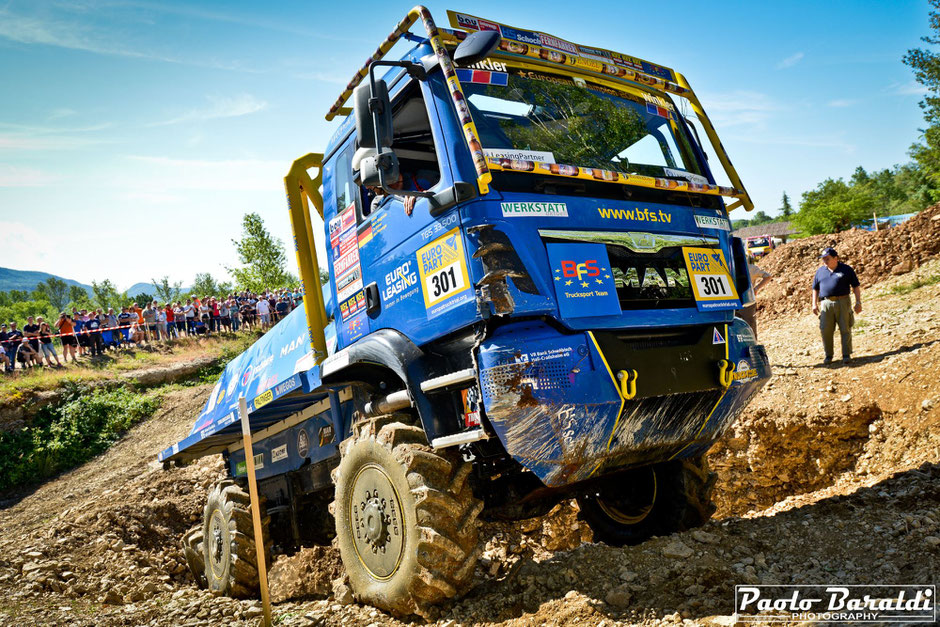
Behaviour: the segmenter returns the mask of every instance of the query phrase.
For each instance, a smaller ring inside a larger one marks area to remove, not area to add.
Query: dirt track
[[[902,297],[891,293],[889,287],[940,272],[940,260],[866,289],[865,310],[857,326],[855,364],[823,369],[814,318],[807,310],[772,317],[759,330],[776,372],[773,379],[710,457],[720,474],[718,517],[704,528],[622,549],[595,544],[570,507],[561,507],[546,518],[484,529],[486,543],[473,590],[465,599],[442,609],[441,624],[466,623],[521,625],[576,623],[656,623],[689,619],[701,624],[730,624],[733,585],[745,583],[940,583],[940,285],[926,286]],[[184,566],[177,538],[200,517],[205,491],[220,475],[221,463],[214,459],[164,473],[155,462],[155,452],[186,434],[209,389],[205,387],[174,392],[154,418],[139,426],[107,454],[0,507],[0,622],[7,624],[132,625],[214,624],[252,621],[261,613],[257,602],[214,599],[196,588]],[[281,624],[401,624],[380,611],[332,599],[330,582],[339,566],[334,549],[317,547],[277,561],[272,570],[272,590]]]

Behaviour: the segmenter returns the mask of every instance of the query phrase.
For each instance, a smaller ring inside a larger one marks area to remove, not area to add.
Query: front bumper
[[[730,324],[693,326],[677,332],[639,338],[626,334],[581,332],[567,335],[541,322],[523,322],[502,327],[480,346],[478,359],[485,414],[508,453],[550,487],[565,486],[598,474],[674,458],[700,455],[711,446],[771,375],[766,354],[747,324],[737,318]],[[635,374],[635,390],[628,384]],[[721,362],[726,366],[722,383]]]

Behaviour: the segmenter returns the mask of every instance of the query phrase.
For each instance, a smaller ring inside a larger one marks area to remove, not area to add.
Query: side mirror
[[[380,148],[390,146],[393,138],[392,110],[386,82],[380,79],[375,81],[375,94],[371,93],[370,83],[361,84],[354,90],[354,107],[357,137],[360,146],[368,148]]]
[[[453,55],[454,62],[463,66],[472,65],[480,62],[493,53],[499,46],[501,39],[499,32],[495,31],[476,31],[469,34],[457,47]]]
[[[358,173],[358,184],[370,187],[377,187],[381,186],[380,172],[386,184],[394,183],[398,179],[399,173],[399,165],[397,155],[390,149],[385,149],[378,153],[373,149],[363,147],[358,149],[353,158],[353,167]]]

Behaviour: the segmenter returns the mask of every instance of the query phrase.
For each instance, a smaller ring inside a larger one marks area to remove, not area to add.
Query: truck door
[[[431,217],[427,200],[418,197],[411,208],[403,197],[385,195],[380,191],[359,186],[357,202],[357,228],[358,262],[361,268],[364,298],[363,307],[351,302],[349,314],[343,322],[346,341],[352,342],[368,332],[384,328],[395,328],[420,344],[446,331],[438,324],[450,318],[440,315],[460,304],[472,303],[473,297],[456,209]],[[442,158],[442,134],[437,117],[426,105],[431,96],[429,82],[409,81],[393,96],[394,149],[399,160],[400,178],[394,186],[402,189],[437,192],[452,184],[452,176],[447,158]],[[424,295],[419,257],[421,250],[442,238],[449,238],[460,252],[457,266],[452,268],[446,286],[439,282],[437,292]]]

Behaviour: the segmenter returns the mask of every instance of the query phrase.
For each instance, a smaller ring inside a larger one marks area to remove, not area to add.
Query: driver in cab
[[[413,191],[423,192],[428,190],[433,184],[428,174],[420,170],[411,172],[401,168],[396,179],[390,182],[386,182],[387,187],[394,190]],[[366,200],[369,204],[369,215],[385,204],[392,195],[388,194],[379,186],[365,186],[368,193]],[[417,197],[413,196],[400,196],[406,216],[412,215]],[[358,151],[353,160],[352,167],[354,171],[358,173],[361,159],[364,155]]]

